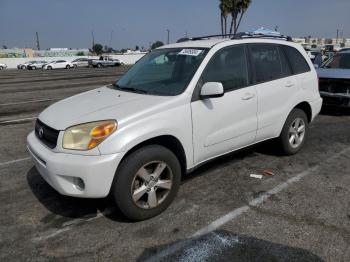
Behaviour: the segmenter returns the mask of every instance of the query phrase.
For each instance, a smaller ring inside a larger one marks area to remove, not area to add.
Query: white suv
[[[314,67],[301,46],[288,41],[262,38],[244,38],[240,39],[217,39],[195,40],[168,45],[155,50],[146,55],[139,61],[116,83],[77,95],[54,104],[40,114],[33,132],[28,135],[28,148],[38,170],[45,180],[61,194],[78,197],[101,198],[111,194],[120,210],[130,219],[141,220],[157,215],[167,208],[174,199],[180,184],[181,176],[213,158],[268,139],[277,138],[284,153],[289,155],[297,153],[305,143],[309,124],[320,111],[322,103],[319,93],[317,76]]]

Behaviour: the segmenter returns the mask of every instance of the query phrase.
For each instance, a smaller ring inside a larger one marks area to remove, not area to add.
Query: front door
[[[200,88],[205,82],[222,82],[225,92],[224,97],[204,99],[194,97],[191,107],[192,111],[193,131],[194,159],[195,165],[206,160],[214,157],[245,146],[255,142],[257,127],[257,98],[256,91],[254,86],[249,86],[249,79],[246,50],[245,45],[236,45],[221,49],[215,54],[208,64],[202,75],[197,88]]]

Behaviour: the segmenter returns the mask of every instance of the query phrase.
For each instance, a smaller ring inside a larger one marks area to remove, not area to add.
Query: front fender
[[[123,125],[110,137],[98,146],[101,154],[126,153],[137,145],[146,141],[160,136],[169,135],[174,137],[179,140],[185,152],[188,168],[193,165],[192,131],[191,111],[188,104],[178,107],[144,117],[138,119]]]

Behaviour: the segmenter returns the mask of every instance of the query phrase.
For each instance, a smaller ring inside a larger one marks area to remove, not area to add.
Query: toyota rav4
[[[308,127],[320,110],[322,103],[319,92],[317,74],[309,58],[301,46],[289,41],[256,37],[236,39],[212,38],[195,39],[165,46],[152,51],[136,63],[123,77],[113,84],[70,97],[50,106],[39,115],[33,132],[28,135],[28,149],[40,174],[54,188],[63,195],[88,198],[102,198],[110,194],[121,211],[130,219],[141,220],[155,216],[165,210],[175,198],[183,175],[211,159],[265,140],[276,138],[285,154],[290,155],[297,153],[303,146],[309,131]]]

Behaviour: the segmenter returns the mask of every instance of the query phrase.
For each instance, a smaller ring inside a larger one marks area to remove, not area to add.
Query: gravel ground
[[[71,198],[60,195],[42,179],[30,160],[25,147],[26,135],[33,129],[35,118],[45,107],[63,98],[113,82],[126,71],[127,67],[117,68],[44,71],[28,71],[6,70],[0,71],[0,199],[1,206],[0,221],[0,261],[135,261],[329,261],[349,261],[350,251],[350,110],[324,109],[311,126],[309,138],[303,150],[295,156],[287,157],[279,155],[273,143],[269,142],[254,146],[212,161],[183,178],[182,186],[175,201],[164,213],[150,220],[136,223],[125,219],[108,198],[95,200]],[[273,170],[275,176],[264,176],[261,180],[249,177],[250,173],[258,173],[267,168]]]

